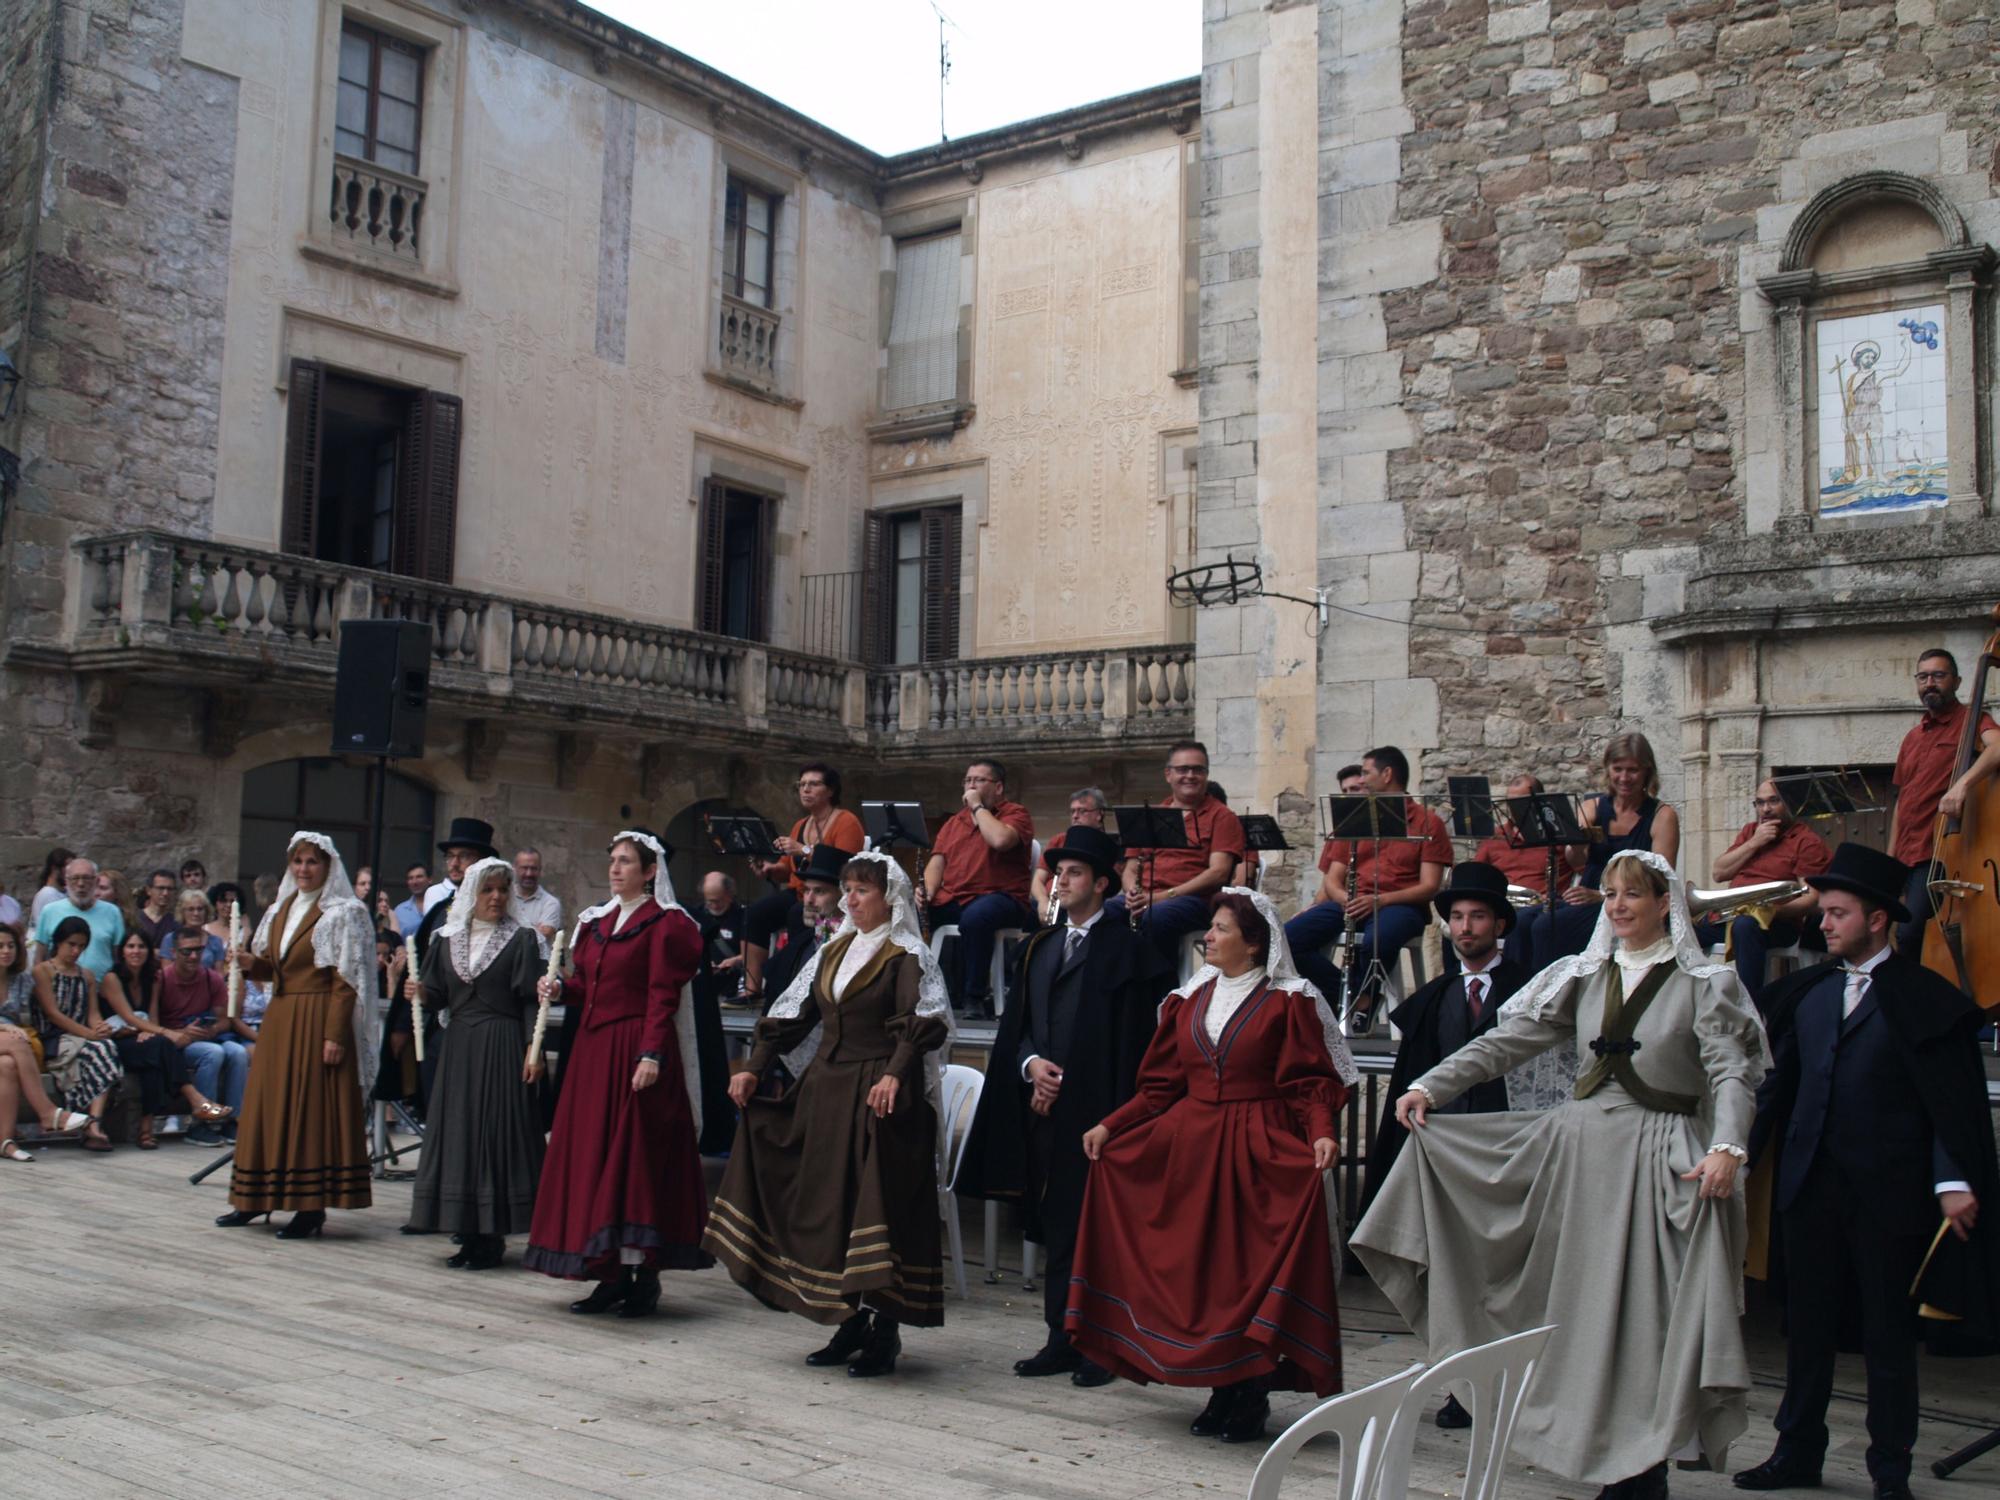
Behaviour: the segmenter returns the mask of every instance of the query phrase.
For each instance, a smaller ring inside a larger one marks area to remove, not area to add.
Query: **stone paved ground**
[[[641,1326],[566,1316],[563,1288],[516,1270],[476,1276],[442,1270],[445,1241],[397,1236],[409,1186],[385,1183],[371,1212],[335,1215],[324,1242],[281,1244],[262,1231],[216,1231],[226,1172],[195,1188],[184,1179],[208,1154],[172,1143],[156,1153],[89,1158],[73,1147],[48,1148],[31,1166],[0,1163],[0,1242],[8,1290],[0,1334],[0,1495],[47,1500],[143,1495],[153,1500],[289,1495],[336,1497],[695,1496],[1047,1496],[1106,1500],[1244,1493],[1258,1454],[1188,1438],[1192,1393],[1125,1387],[1082,1393],[1061,1382],[1015,1380],[1007,1367],[1038,1340],[1036,1314],[1015,1277],[989,1288],[974,1265],[970,1301],[951,1301],[945,1330],[912,1332],[897,1376],[869,1383],[807,1371],[798,1358],[818,1341],[805,1323],[760,1310],[716,1272],[670,1277],[662,1316]],[[1992,1362],[1925,1365],[1925,1460],[1964,1442],[1973,1420],[2000,1420]],[[1418,1351],[1374,1290],[1350,1277],[1343,1296],[1351,1384],[1402,1368]],[[1464,1438],[1426,1426],[1418,1441],[1414,1493],[1458,1495]],[[1737,1456],[1762,1457],[1781,1353],[1766,1319],[1756,1320],[1753,1435]],[[1829,1495],[1864,1498],[1857,1403],[1840,1401]],[[1918,1495],[1995,1494],[1999,1455],[1945,1485],[1920,1474]],[[1515,1467],[1507,1491],[1519,1500],[1592,1493]],[[1287,1494],[1331,1494],[1332,1455],[1311,1452]],[[1676,1496],[1715,1499],[1733,1493],[1719,1476],[1676,1475]],[[1307,1397],[1279,1402],[1280,1421],[1306,1410]],[[1841,1390],[1858,1390],[1859,1368],[1842,1367]]]

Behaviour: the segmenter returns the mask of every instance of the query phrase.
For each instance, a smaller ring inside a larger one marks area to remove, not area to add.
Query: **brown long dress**
[[[312,933],[324,914],[315,909],[274,964],[269,959],[245,953],[245,974],[272,987],[249,1074],[233,1167],[229,1201],[246,1212],[366,1208],[372,1201],[365,1116],[353,1028],[354,990],[333,969],[315,966]],[[289,917],[290,899],[272,918],[272,941],[280,942]],[[329,1068],[323,1060],[323,1044],[329,1040],[344,1048],[341,1063]]]
[[[816,1053],[797,1082],[776,1099],[753,1098],[744,1113],[708,1225],[705,1245],[742,1287],[768,1306],[824,1324],[840,1324],[864,1302],[884,1315],[916,1326],[943,1323],[943,1276],[935,1153],[936,1119],[924,1087],[923,1055],[943,1044],[948,1033],[943,1018],[918,1016],[920,960],[890,942],[866,962],[836,1001],[830,992],[851,936],[828,946],[800,1015],[759,1021],[747,1069],[761,1076],[778,1057],[800,1045],[818,1024],[824,1027]],[[879,1120],[865,1102],[875,1082],[891,1072],[901,1081],[896,1105]]]

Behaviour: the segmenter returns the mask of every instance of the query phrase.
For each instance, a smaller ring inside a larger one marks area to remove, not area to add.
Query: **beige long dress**
[[[1558,1324],[1523,1407],[1511,1446],[1520,1458],[1575,1480],[1607,1484],[1639,1474],[1698,1438],[1712,1468],[1722,1467],[1729,1443],[1745,1429],[1749,1372],[1741,1331],[1741,1283],[1746,1237],[1742,1185],[1729,1200],[1698,1199],[1698,1184],[1681,1180],[1717,1142],[1745,1146],[1767,1057],[1762,1031],[1732,972],[1696,977],[1674,968],[1637,1023],[1630,1063],[1645,1088],[1699,1101],[1685,1114],[1645,1105],[1615,1079],[1546,1112],[1435,1116],[1408,1143],[1351,1243],[1368,1271],[1437,1358],[1542,1324]],[[1509,1008],[1498,1025],[1417,1080],[1441,1104],[1543,1052],[1603,1035],[1614,961],[1556,990],[1533,1012]],[[1647,971],[1641,966],[1621,976],[1635,995]]]

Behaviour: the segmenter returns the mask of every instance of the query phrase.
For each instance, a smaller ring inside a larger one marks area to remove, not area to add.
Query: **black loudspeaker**
[[[434,646],[431,625],[404,621],[353,620],[341,624],[332,729],[332,753],[411,758],[423,756],[429,675]]]

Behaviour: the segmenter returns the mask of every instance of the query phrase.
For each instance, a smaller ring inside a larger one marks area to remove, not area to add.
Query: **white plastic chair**
[[[992,997],[996,1018],[1004,1013],[1006,998],[1005,986],[1007,945],[1024,939],[1028,934],[1021,928],[1003,928],[995,932],[989,979],[989,991]],[[932,956],[942,970],[944,941],[948,938],[959,938],[960,930],[958,924],[946,924],[932,928],[929,945]]]
[[[1399,1426],[1408,1426],[1407,1392],[1425,1367],[1415,1363],[1401,1373],[1319,1404],[1293,1423],[1271,1444],[1254,1473],[1248,1491],[1248,1500],[1277,1500],[1284,1480],[1301,1449],[1314,1438],[1330,1434],[1339,1438],[1340,1474],[1333,1500],[1374,1500],[1385,1455],[1400,1438]],[[1402,1500],[1395,1492],[1383,1492],[1381,1500]]]
[[[940,1210],[945,1221],[956,1287],[961,1298],[968,1296],[957,1200],[953,1187],[970,1135],[984,1081],[984,1073],[967,1065],[946,1064],[942,1071],[937,1141]]]
[[[1415,1434],[1430,1398],[1455,1386],[1464,1393],[1462,1403],[1472,1417],[1463,1500],[1498,1500],[1504,1475],[1505,1460],[1522,1401],[1557,1325],[1546,1325],[1455,1354],[1423,1370],[1406,1392],[1400,1421],[1393,1440],[1384,1450],[1378,1478],[1382,1500],[1407,1494]]]

